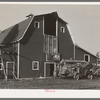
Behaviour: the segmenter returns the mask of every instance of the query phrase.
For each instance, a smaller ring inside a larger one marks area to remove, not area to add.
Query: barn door
[[[46,62],[45,65],[45,77],[52,77],[53,75],[53,74],[55,67],[55,63],[50,62]]]
[[[15,70],[15,63],[13,62],[6,62],[6,69],[7,79],[13,79]]]
[[[47,14],[46,16],[45,14],[44,27],[44,34],[49,35],[57,36],[56,35],[56,21],[55,14]]]

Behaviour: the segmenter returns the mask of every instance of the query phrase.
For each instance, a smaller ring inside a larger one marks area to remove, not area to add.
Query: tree
[[[100,64],[100,52],[98,52],[96,53],[97,59],[97,64]]]
[[[100,57],[100,52],[97,52],[96,55],[99,59]]]

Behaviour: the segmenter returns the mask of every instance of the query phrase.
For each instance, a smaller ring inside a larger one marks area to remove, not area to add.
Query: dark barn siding
[[[84,60],[84,54],[89,54],[90,56],[90,62],[93,63],[97,63],[97,58],[96,57],[92,55],[80,48],[76,47],[75,48],[75,59],[78,60]]]
[[[40,68],[44,66],[42,66],[40,64],[41,64],[40,61],[43,60],[43,55],[44,57],[43,52],[43,17],[35,17],[32,23],[23,39],[23,41],[21,41],[20,48],[20,56],[21,54],[20,59],[20,72],[19,70],[20,74],[20,78],[36,77],[39,76],[42,71],[42,77],[43,75],[43,68]],[[40,65],[39,67],[39,70],[32,70],[32,61],[39,61],[39,65]],[[38,28],[34,28],[34,21],[39,21],[40,23],[40,27]]]
[[[88,54],[86,52],[77,47],[75,47],[75,59],[78,60],[84,60],[84,54]]]
[[[72,40],[67,27],[65,23],[63,23],[59,22],[58,25],[58,35],[59,41],[58,39],[59,43],[58,42],[59,46],[59,52],[61,55],[62,59],[73,59],[73,45]],[[62,33],[61,31],[61,27],[65,27],[65,33]]]
[[[97,58],[94,57],[94,56],[90,56],[92,57],[90,58],[92,63],[96,63],[97,65]]]

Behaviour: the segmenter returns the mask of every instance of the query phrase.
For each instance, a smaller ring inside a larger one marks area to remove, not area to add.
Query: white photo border
[[[62,90],[55,89],[51,89],[49,90],[53,92],[47,92],[47,90],[45,89],[41,90],[41,89],[36,90],[38,89],[0,89],[0,98],[100,98],[100,90],[67,90],[69,89],[65,90],[61,89]],[[17,4],[21,5],[22,4],[29,4],[38,5],[36,4],[40,5],[38,4],[43,5],[41,4],[50,5],[56,5],[54,4],[61,5],[100,5],[100,2],[0,2],[0,4],[13,4],[11,5]]]

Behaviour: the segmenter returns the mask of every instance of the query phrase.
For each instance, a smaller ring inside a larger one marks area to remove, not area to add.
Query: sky
[[[74,5],[62,4],[56,5],[58,4],[52,4],[54,5],[49,4],[43,5],[45,4],[39,5],[41,4],[0,4],[0,29],[1,31],[25,19],[26,19],[26,16],[31,13],[35,14],[33,15],[38,15],[52,12],[57,11],[57,12],[59,16],[60,17],[68,23],[68,25],[70,28],[71,33],[73,36],[75,43],[86,50],[95,55],[99,51],[100,53],[100,5]]]

